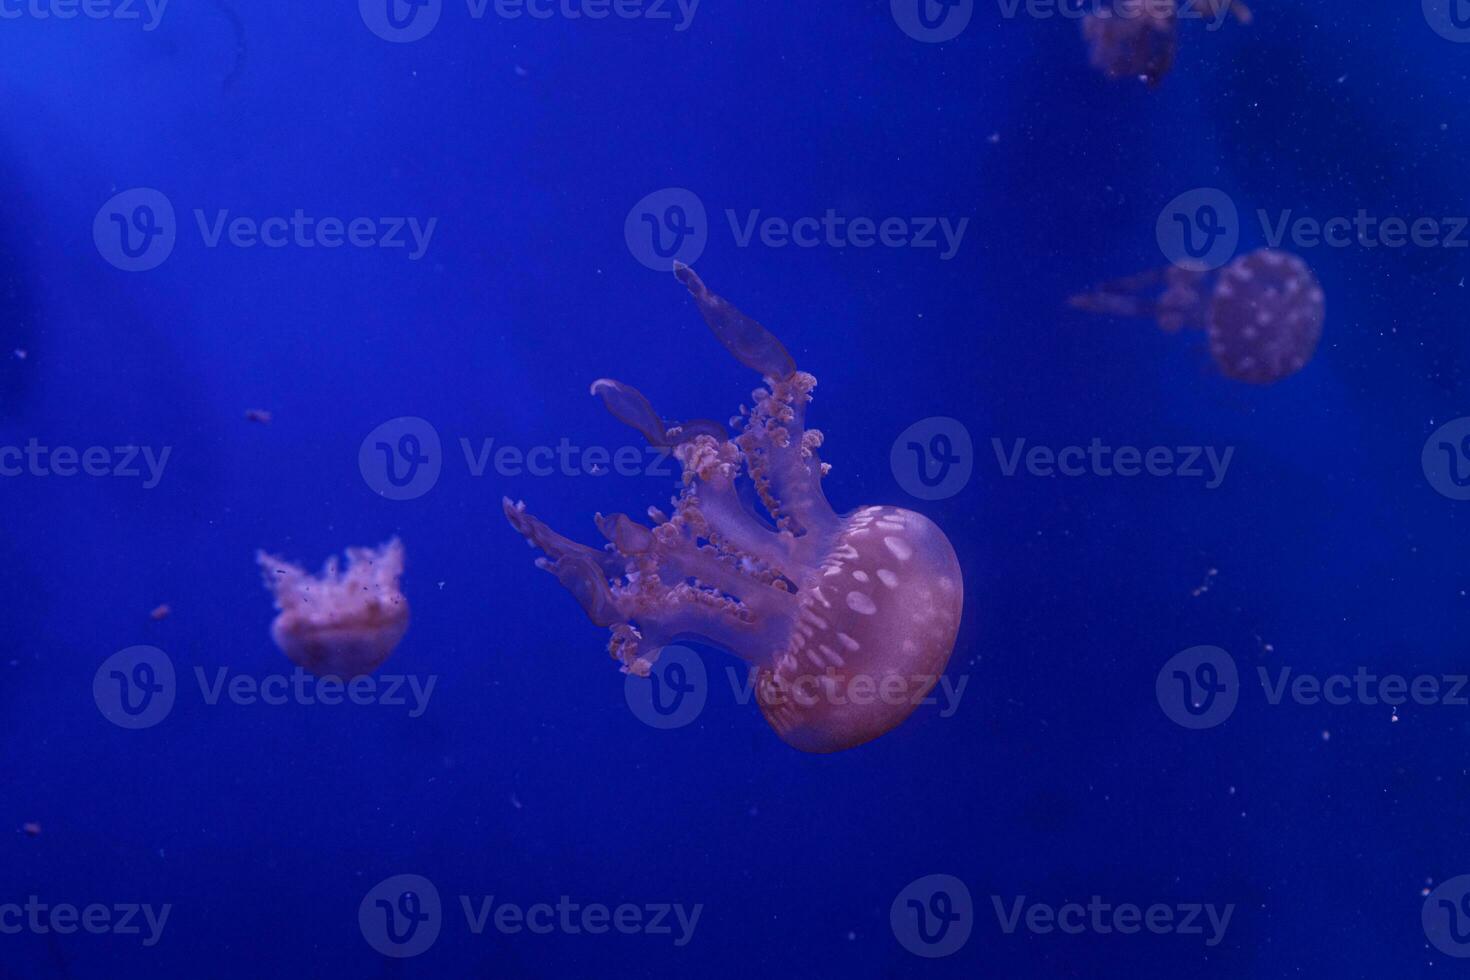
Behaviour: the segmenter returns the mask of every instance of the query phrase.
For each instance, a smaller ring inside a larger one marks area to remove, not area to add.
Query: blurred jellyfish
[[[1180,14],[1175,0],[1117,0],[1110,6],[1085,16],[1082,21],[1083,36],[1089,48],[1089,62],[1111,79],[1135,77],[1154,88],[1173,65],[1177,47],[1177,26]],[[1251,21],[1249,8],[1237,0],[1192,0],[1186,6],[1186,19],[1204,18],[1213,26],[1218,24],[1228,12],[1244,25]]]
[[[272,637],[279,648],[297,665],[319,676],[334,676],[348,679],[372,673],[387,659],[408,630],[409,606],[398,587],[404,561],[402,544],[396,538],[379,548],[347,548],[347,568],[342,571],[335,556],[328,559],[319,578],[299,567],[261,551],[257,556],[267,588],[274,594],[279,614],[272,625]]]
[[[1095,291],[1071,297],[1068,302],[1076,309],[1116,316],[1154,318],[1162,329],[1173,333],[1184,327],[1207,330],[1212,357],[1224,376],[1253,384],[1272,384],[1300,370],[1312,357],[1320,340],[1324,318],[1324,294],[1316,278],[1302,258],[1278,249],[1259,249],[1232,261],[1218,272],[1172,266],[1109,282]]]

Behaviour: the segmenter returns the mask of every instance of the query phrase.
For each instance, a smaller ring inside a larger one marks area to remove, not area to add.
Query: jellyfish
[[[961,618],[963,586],[957,555],[943,532],[923,515],[897,506],[865,506],[839,516],[827,501],[820,482],[830,467],[817,456],[824,436],[804,423],[816,378],[798,370],[788,350],[767,329],[709,290],[692,269],[678,262],[674,269],[716,337],[740,363],[764,376],[764,386],[754,391],[752,405],[731,422],[738,434],[709,419],[667,424],[638,390],[617,380],[601,379],[590,386],[611,414],[678,459],[684,474],[670,513],[649,507],[650,527],[621,514],[594,517],[608,544],[599,550],[564,538],[508,498],[502,502],[509,523],[545,556],[536,561],[574,595],[594,624],[611,629],[608,651],[626,673],[647,677],[664,646],[688,639],[732,653],[750,666],[756,699],[764,718],[784,741],[802,751],[827,754],[866,743],[899,725],[936,684],[951,655]]]
[[[1135,77],[1147,83],[1150,88],[1156,87],[1173,65],[1177,47],[1177,23],[1180,17],[1175,0],[1117,0],[1112,6],[1087,14],[1082,21],[1083,36],[1089,48],[1089,63],[1111,79]],[[1214,25],[1227,11],[1243,24],[1249,24],[1252,14],[1240,0],[1191,0],[1186,8],[1188,18],[1205,17]]]
[[[344,571],[334,556],[328,559],[320,576],[313,576],[302,568],[261,551],[257,555],[267,589],[273,593],[279,614],[270,628],[274,642],[294,663],[315,675],[348,679],[373,673],[389,657],[408,630],[409,606],[399,587],[405,552],[396,538],[378,548],[347,548],[347,565]]]
[[[1262,248],[1236,258],[1218,272],[1175,265],[1109,282],[1096,291],[1071,297],[1068,303],[1076,309],[1116,316],[1154,318],[1162,329],[1171,333],[1186,327],[1207,330],[1212,359],[1227,378],[1254,384],[1270,384],[1296,373],[1312,358],[1320,339],[1324,320],[1324,294],[1316,278],[1303,259],[1283,250]]]

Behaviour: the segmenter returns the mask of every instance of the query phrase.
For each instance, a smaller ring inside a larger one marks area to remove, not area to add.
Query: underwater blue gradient
[[[1255,668],[1441,675],[1467,671],[1466,503],[1435,493],[1419,461],[1428,434],[1469,410],[1464,249],[1301,248],[1328,297],[1322,346],[1301,374],[1262,389],[1221,378],[1201,337],[1067,309],[1069,294],[1164,262],[1153,230],[1163,203],[1192,187],[1220,187],[1246,218],[1240,250],[1266,245],[1253,213],[1465,215],[1470,48],[1432,32],[1418,4],[1257,2],[1251,27],[1186,25],[1174,70],[1155,91],[1098,76],[1071,19],[1007,18],[986,2],[956,40],[926,45],[898,30],[887,3],[701,2],[687,30],[647,19],[474,19],[454,0],[422,41],[390,44],[368,30],[354,3],[174,2],[154,30],[116,20],[0,18],[0,445],[170,447],[163,479],[0,477],[0,902],[172,903],[162,940],[0,933],[0,979],[111,977],[1445,977],[1461,965],[1429,945],[1419,919],[1426,887],[1470,871],[1469,707],[1268,704]],[[660,732],[631,713],[604,638],[502,519],[500,498],[523,499],[554,528],[594,542],[593,512],[638,514],[669,499],[673,475],[472,475],[460,446],[635,445],[587,391],[602,376],[636,384],[668,416],[726,419],[759,381],[715,343],[674,277],[645,268],[623,242],[630,207],[664,187],[690,188],[710,211],[700,275],[773,331],[820,384],[808,420],[826,433],[827,495],[839,511],[885,502],[920,510],[947,531],[965,570],[966,614],[948,675],[968,685],[952,717],[927,706],[875,743],[828,757],[795,752],[723,686],[727,661],[705,650],[716,689],[693,725]],[[383,672],[437,678],[429,707],[206,704],[194,670],[262,676],[291,669],[272,643],[256,548],[307,564],[397,535],[406,543],[412,627]],[[1222,942],[1196,936],[1005,933],[991,904],[1027,900],[1234,904]],[[1235,447],[1226,479],[1004,476],[991,442],[1084,446],[1095,437],[1113,445]],[[504,901],[702,905],[692,936],[472,933],[458,896]],[[192,212],[263,216],[436,218],[429,249],[205,247]],[[969,219],[960,249],[739,246],[725,214],[791,217],[843,215]],[[1221,727],[1187,732],[1159,709],[1154,678],[1174,653],[1204,643],[1228,649],[1245,679],[1238,708]],[[164,649],[180,673],[178,704],[157,727],[125,731],[100,714],[91,684],[106,657],[140,643]],[[445,900],[443,933],[420,957],[388,959],[364,941],[357,908],[375,884],[400,873],[430,878]],[[158,269],[124,273],[98,254],[92,226],[105,201],[137,186],[160,190],[178,211],[178,244]],[[933,415],[959,419],[974,441],[973,477],[956,495],[929,503],[906,494],[889,461],[898,433]],[[912,880],[953,874],[974,896],[974,933],[955,955],[923,960],[895,938],[889,907]],[[358,470],[367,433],[403,415],[427,419],[443,441],[443,474],[422,497],[384,500]]]

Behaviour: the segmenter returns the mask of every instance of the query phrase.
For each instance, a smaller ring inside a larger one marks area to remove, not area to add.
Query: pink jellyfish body
[[[1111,315],[1152,317],[1170,333],[1185,327],[1206,329],[1212,358],[1225,377],[1253,384],[1268,385],[1296,373],[1312,358],[1320,340],[1325,314],[1324,293],[1307,263],[1291,253],[1276,249],[1259,249],[1235,259],[1217,272],[1173,266],[1110,282],[1093,292],[1072,297],[1069,301],[1074,308]]]
[[[1155,88],[1172,66],[1176,55],[1179,12],[1175,0],[1117,0],[1112,6],[1086,15],[1082,21],[1083,36],[1088,46],[1090,64],[1111,79],[1135,77]],[[1251,11],[1238,0],[1191,0],[1186,8],[1191,18],[1205,18],[1213,25],[1227,11],[1243,24],[1251,22]]]
[[[388,658],[408,630],[410,606],[398,588],[405,558],[401,543],[396,538],[379,548],[347,548],[347,567],[341,570],[335,556],[328,559],[319,578],[299,567],[261,551],[257,556],[266,587],[273,593],[279,613],[270,629],[275,643],[295,664],[316,675],[348,679],[373,673]]]
[[[683,483],[670,516],[650,507],[651,528],[620,514],[595,519],[608,544],[602,551],[565,539],[508,498],[503,505],[510,524],[546,556],[536,562],[572,592],[594,623],[612,629],[609,651],[627,673],[646,676],[663,646],[687,638],[737,655],[752,667],[758,704],[769,725],[790,745],[808,752],[833,752],[865,743],[899,725],[937,682],[953,650],[962,610],[963,586],[957,555],[940,528],[918,513],[897,507],[871,506],[838,516],[825,499],[820,480],[829,467],[817,458],[823,435],[804,423],[816,378],[797,370],[786,348],[765,328],[707,289],[692,269],[677,263],[674,272],[690,291],[708,326],[734,356],[766,379],[732,439],[724,425],[706,420],[667,425],[637,389],[605,378],[591,385],[610,412],[658,446],[668,447],[683,466]],[[752,501],[757,498],[770,520],[758,514]],[[754,493],[740,493],[747,478]]]

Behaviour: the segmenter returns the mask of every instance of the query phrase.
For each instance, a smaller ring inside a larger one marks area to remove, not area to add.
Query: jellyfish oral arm
[[[680,639],[693,639],[730,652],[754,668],[758,703],[769,724],[789,743],[808,752],[830,752],[860,744],[893,728],[911,712],[918,699],[858,704],[842,694],[855,677],[872,684],[901,681],[927,693],[952,652],[963,600],[958,558],[940,530],[918,514],[895,508],[866,507],[846,516],[836,515],[822,491],[821,433],[805,428],[805,413],[817,380],[798,370],[784,346],[764,327],[709,290],[692,270],[679,264],[674,271],[689,291],[712,333],[741,363],[763,375],[765,383],[736,421],[738,436],[707,420],[667,423],[635,387],[607,378],[591,386],[609,412],[659,446],[669,447],[682,466],[682,481],[670,515],[650,507],[651,528],[620,514],[595,519],[608,545],[599,551],[555,533],[518,503],[502,501],[507,520],[543,557],[537,561],[575,596],[594,623],[611,628],[609,651],[627,673],[647,675],[663,647]],[[742,494],[738,481],[748,474],[754,494]],[[793,690],[808,697],[793,703]]]

